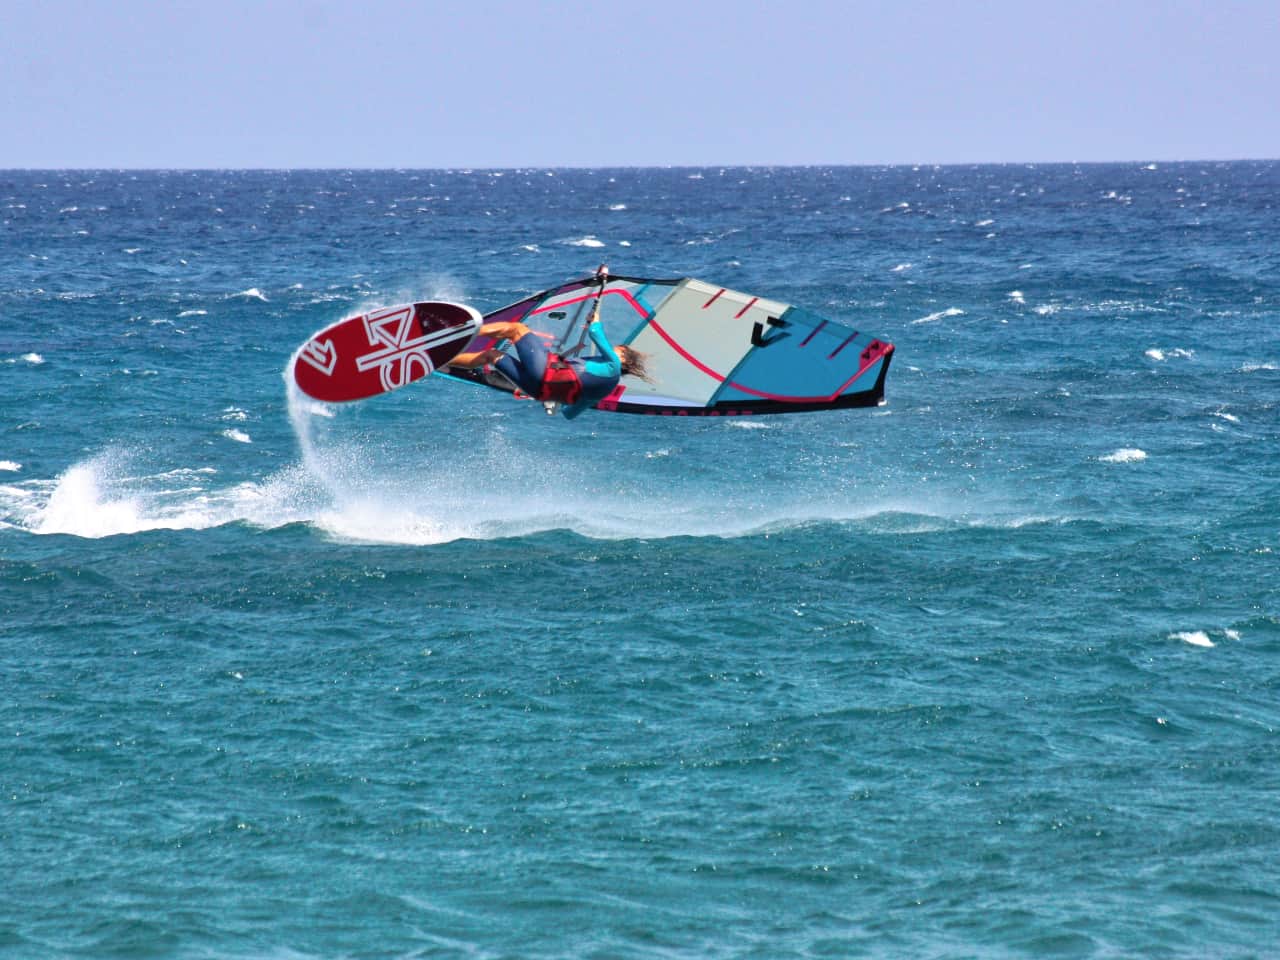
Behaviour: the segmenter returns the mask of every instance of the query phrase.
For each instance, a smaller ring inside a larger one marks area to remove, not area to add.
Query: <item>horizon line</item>
[[[862,162],[850,163],[751,163],[593,164],[570,163],[545,165],[519,165],[455,164],[439,166],[384,165],[250,166],[164,166],[65,166],[61,167],[29,166],[0,167],[0,173],[131,172],[456,172],[478,171],[509,172],[541,171],[652,170],[858,169],[1011,167],[1150,165],[1155,164],[1181,165],[1205,163],[1280,163],[1280,157],[1214,157],[1179,159],[1148,158],[1101,160],[1058,160]]]

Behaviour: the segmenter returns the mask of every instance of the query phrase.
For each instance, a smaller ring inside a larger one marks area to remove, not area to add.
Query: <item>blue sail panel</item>
[[[713,406],[763,402],[806,406],[849,405],[856,395],[866,392],[874,394],[888,346],[873,336],[861,333],[845,325],[832,322],[801,308],[791,307],[761,331],[751,351],[726,378],[713,399]]]

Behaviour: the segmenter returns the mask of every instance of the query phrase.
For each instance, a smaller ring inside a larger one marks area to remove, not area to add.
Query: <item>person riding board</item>
[[[592,356],[567,358],[548,350],[541,336],[521,322],[493,322],[482,325],[476,335],[509,341],[516,350],[516,357],[494,348],[457,355],[449,365],[472,368],[491,363],[524,393],[547,404],[559,404],[562,415],[571,420],[610,395],[624,374],[645,378],[645,355],[626,346],[612,346],[599,319],[600,300],[606,278],[604,267],[598,271],[602,286],[585,332],[599,352]]]

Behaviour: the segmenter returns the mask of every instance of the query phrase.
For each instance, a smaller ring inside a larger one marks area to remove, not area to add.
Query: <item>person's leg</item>
[[[542,337],[535,335],[521,337],[513,341],[521,366],[526,370],[526,374],[530,381],[540,386],[544,378],[548,359],[548,351]]]
[[[510,356],[505,356],[494,364],[494,368],[524,393],[530,393],[530,387],[526,385],[525,372],[523,368],[517,360]],[[540,388],[535,385],[530,395],[536,395]]]
[[[535,397],[543,391],[543,379],[547,372],[547,348],[540,337],[522,337],[516,341],[516,357],[504,357],[495,364],[500,372],[531,397]],[[525,333],[529,332],[529,328],[525,328]]]
[[[505,356],[494,365],[505,376],[516,384],[523,392],[535,397],[540,394],[547,364],[547,351],[539,336],[523,336],[514,341],[517,357]]]

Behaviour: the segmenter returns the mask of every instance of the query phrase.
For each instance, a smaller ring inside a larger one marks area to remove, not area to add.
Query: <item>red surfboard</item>
[[[293,357],[293,380],[307,396],[326,402],[347,402],[366,398],[400,388],[427,375],[452,360],[471,340],[482,321],[481,314],[469,306],[448,302],[421,302],[385,308],[338,322],[314,335]]]

